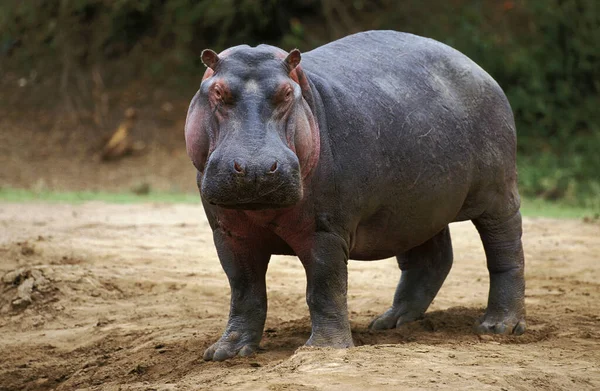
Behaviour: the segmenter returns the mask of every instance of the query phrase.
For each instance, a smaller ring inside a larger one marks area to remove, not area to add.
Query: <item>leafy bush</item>
[[[575,204],[586,203],[600,209],[600,61],[600,52],[597,45],[600,40],[600,3],[596,0],[529,0],[520,2],[506,1],[465,1],[447,4],[445,22],[436,24],[432,19],[414,27],[414,32],[432,35],[467,54],[491,74],[505,90],[515,114],[519,143],[521,189],[524,194],[551,199],[561,199]],[[462,5],[456,13],[457,3]]]
[[[447,43],[468,55],[490,73],[504,89],[514,110],[518,129],[522,188],[525,193],[550,198],[562,198],[576,202],[584,198],[598,199],[600,177],[600,50],[600,2],[596,0],[432,0],[425,4],[420,0],[354,0],[350,2],[331,0],[7,0],[0,3],[0,58],[7,57],[22,70],[36,69],[40,63],[64,83],[68,69],[79,67],[84,68],[119,60],[118,73],[124,73],[126,65],[134,68],[130,75],[149,74],[160,79],[172,74],[184,79],[200,69],[198,55],[205,46],[218,50],[241,43],[256,44],[262,42],[276,44],[288,49],[295,47],[307,49],[346,34],[366,29],[389,28],[432,37]]]
[[[3,55],[12,52],[28,66],[34,66],[39,54],[51,56],[68,52],[82,64],[88,66],[96,62],[125,56],[133,52],[153,53],[160,60],[168,59],[180,63],[195,62],[202,48],[211,47],[218,50],[241,43],[256,44],[263,42],[277,43],[293,29],[292,18],[316,12],[317,1],[247,0],[118,0],[111,1],[95,0],[10,0],[0,4],[0,39]]]

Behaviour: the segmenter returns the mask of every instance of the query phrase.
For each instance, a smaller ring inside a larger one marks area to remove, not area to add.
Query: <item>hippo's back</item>
[[[302,60],[303,68],[316,79],[325,80],[319,91],[325,95],[329,93],[342,94],[349,105],[360,101],[359,107],[365,107],[365,111],[372,110],[365,97],[382,105],[397,103],[399,109],[413,110],[413,104],[422,105],[433,100],[441,104],[429,106],[434,112],[438,105],[458,113],[468,109],[472,114],[481,106],[481,102],[492,95],[498,103],[502,103],[502,110],[512,117],[510,107],[502,90],[491,76],[464,54],[440,42],[412,34],[393,31],[368,31],[348,36],[305,53]]]
[[[482,165],[501,166],[506,162],[514,172],[516,147],[516,134],[512,111],[503,91],[493,78],[473,61],[460,52],[440,42],[412,34],[393,31],[368,31],[348,36],[303,54],[302,65],[321,96],[327,116],[328,128],[335,133],[328,136],[333,139],[357,137],[357,145],[374,144],[373,148],[381,148],[375,156],[387,153],[402,152],[409,146],[418,151],[420,157],[443,150],[461,149],[460,154],[469,157],[474,170]],[[372,143],[383,138],[386,143]],[[452,158],[459,160],[458,151]]]
[[[369,31],[351,35],[304,53],[302,63],[304,69],[315,75],[324,77],[336,83],[346,84],[356,90],[363,86],[368,90],[370,85],[376,84],[380,86],[386,82],[379,79],[388,77],[388,82],[395,78],[403,82],[395,87],[408,86],[419,83],[430,76],[434,78],[442,78],[449,82],[447,86],[459,89],[474,85],[495,88],[502,94],[500,87],[484,70],[462,53],[436,40],[407,33],[392,31]],[[401,97],[391,93],[395,99]]]
[[[440,42],[410,34],[390,31],[371,31],[352,35],[303,54],[302,65],[322,100],[327,143],[332,149],[340,175],[350,171],[356,176],[341,192],[365,201],[355,204],[363,218],[381,210],[401,210],[398,205],[413,205],[416,210],[430,210],[428,230],[434,232],[453,220],[469,219],[485,210],[494,194],[516,193],[516,137],[512,110],[502,90],[489,74],[462,53]],[[399,214],[398,219],[406,219],[405,214]]]

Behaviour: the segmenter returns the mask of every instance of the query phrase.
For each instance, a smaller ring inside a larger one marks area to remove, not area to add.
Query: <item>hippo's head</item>
[[[185,128],[185,134],[188,154],[199,173],[199,185],[203,198],[210,203],[228,208],[247,209],[279,208],[293,205],[303,198],[303,181],[317,161],[319,154],[319,134],[317,125],[308,102],[312,102],[310,87],[299,65],[301,56],[297,49],[287,53],[274,47],[263,45],[253,48],[244,45],[228,49],[218,55],[211,50],[203,50],[202,61],[208,67],[201,84],[189,107]]]

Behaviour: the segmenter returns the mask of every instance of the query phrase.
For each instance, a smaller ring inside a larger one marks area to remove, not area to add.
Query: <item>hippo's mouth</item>
[[[209,202],[212,206],[213,205],[228,209],[245,210],[255,210],[276,209],[280,209],[292,206],[295,204],[293,203],[278,204],[270,203],[255,203],[257,202],[249,203],[235,203],[233,204]]]
[[[302,187],[296,184],[284,183],[280,184],[266,191],[259,192],[252,196],[248,196],[249,189],[241,192],[237,189],[232,189],[214,188],[210,186],[203,186],[202,190],[202,195],[209,204],[229,209],[246,210],[280,209],[292,206],[298,203],[303,196]]]

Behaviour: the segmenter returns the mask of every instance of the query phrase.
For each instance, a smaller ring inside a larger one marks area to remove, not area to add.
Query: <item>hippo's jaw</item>
[[[289,186],[286,188],[281,188],[273,191],[268,194],[260,193],[253,195],[249,192],[250,195],[246,194],[246,197],[236,197],[230,192],[222,190],[211,190],[209,186],[207,189],[203,185],[202,196],[207,202],[214,205],[228,209],[247,210],[279,209],[289,207],[297,204],[302,198],[302,191],[297,191]]]

